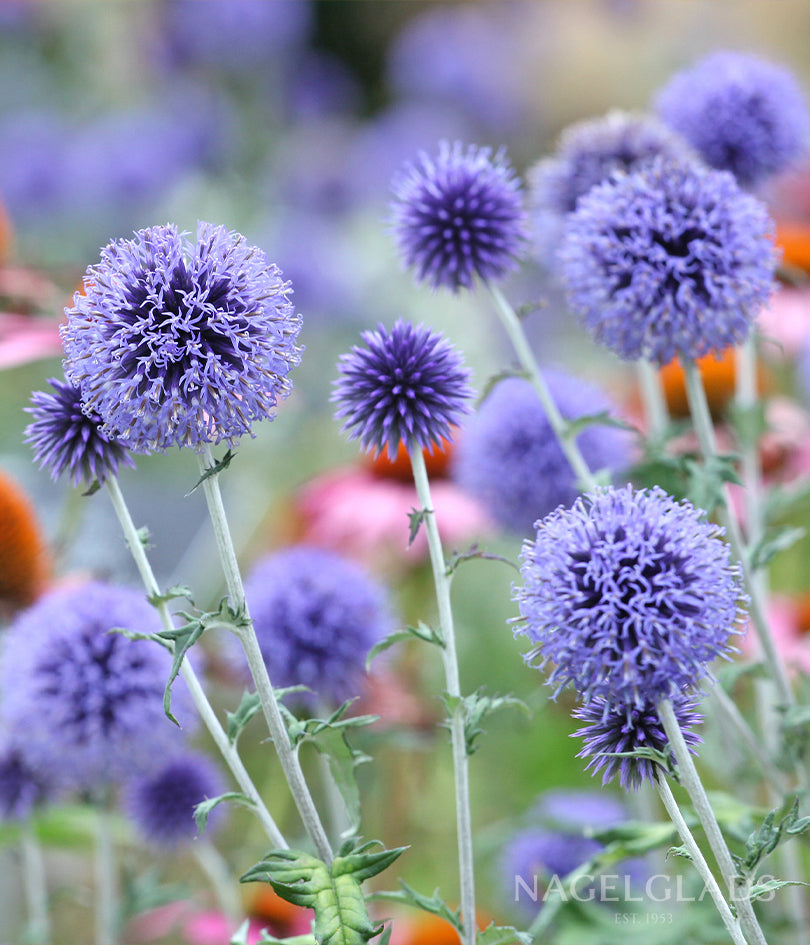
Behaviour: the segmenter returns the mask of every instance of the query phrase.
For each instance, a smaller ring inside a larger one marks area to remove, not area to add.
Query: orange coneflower
[[[34,509],[27,495],[10,476],[0,471],[0,612],[5,616],[34,602],[43,590],[47,581],[49,570],[49,561],[45,541]]]

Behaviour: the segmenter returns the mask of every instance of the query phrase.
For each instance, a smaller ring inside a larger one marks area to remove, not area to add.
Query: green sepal
[[[208,819],[212,810],[221,803],[226,802],[234,802],[239,804],[248,808],[255,808],[254,802],[245,795],[239,792],[228,792],[209,799],[206,799],[195,806],[194,811],[194,818],[199,833],[202,834],[206,828]]]
[[[445,648],[445,642],[440,632],[435,630],[421,621],[415,626],[409,625],[390,634],[373,646],[366,657],[366,668],[367,670],[377,655],[399,642],[415,639]]]
[[[82,492],[81,495],[83,497],[90,497],[95,494],[101,489],[101,483],[96,477],[87,487],[86,491]]]
[[[494,712],[504,708],[515,708],[520,710],[529,718],[532,713],[524,701],[513,695],[486,695],[483,686],[468,696],[452,696],[444,692],[441,698],[451,719],[460,710],[463,715],[466,755],[471,756],[477,749],[476,739],[486,731],[481,726],[483,719]]]

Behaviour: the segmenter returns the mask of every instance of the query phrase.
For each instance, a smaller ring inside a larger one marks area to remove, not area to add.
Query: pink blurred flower
[[[810,289],[781,286],[773,294],[768,305],[760,311],[757,321],[759,330],[766,340],[775,343],[782,348],[771,353],[776,357],[781,358],[782,354],[795,355],[802,349],[810,335]]]
[[[0,371],[40,359],[63,356],[63,351],[58,331],[58,322],[7,312],[0,312]]]
[[[810,675],[810,596],[805,594],[794,597],[773,594],[768,606],[768,621],[776,647],[788,669],[794,671],[798,669]],[[760,659],[759,646],[754,630],[750,629],[743,639],[742,650],[744,655],[753,659]]]

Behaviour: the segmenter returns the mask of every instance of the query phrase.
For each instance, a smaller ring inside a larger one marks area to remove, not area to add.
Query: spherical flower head
[[[49,774],[61,787],[91,790],[120,781],[150,766],[176,744],[182,733],[163,714],[163,694],[171,666],[171,657],[163,647],[149,640],[130,640],[112,628],[148,633],[161,629],[156,614],[139,591],[93,582],[51,591],[18,616],[6,634],[0,667],[0,689],[3,719],[9,731],[25,733],[16,743],[25,761],[35,772]],[[185,723],[190,716],[187,691],[175,682],[172,703],[174,715]]]
[[[48,468],[54,481],[65,472],[74,486],[95,481],[101,483],[109,476],[116,476],[119,464],[134,465],[128,449],[101,431],[102,420],[93,410],[85,413],[79,389],[74,384],[51,377],[48,381],[54,392],[37,391],[32,394],[30,407],[25,409],[35,418],[25,431],[26,441],[32,446],[39,468]]]
[[[103,431],[138,452],[161,451],[173,445],[199,448],[201,444],[232,443],[251,430],[252,422],[273,417],[278,401],[292,390],[288,372],[301,361],[296,341],[302,323],[293,310],[290,287],[262,251],[225,227],[200,222],[195,245],[170,224],[137,231],[133,239],[113,241],[102,250],[100,262],[86,271],[83,292],[77,292],[62,329],[66,377],[79,387],[86,412],[95,412],[103,419]]]
[[[455,143],[442,142],[435,158],[423,152],[394,179],[391,223],[400,254],[406,266],[415,270],[417,278],[435,288],[445,286],[454,291],[472,287],[476,276],[485,281],[497,280],[514,267],[526,241],[526,219],[520,184],[503,152]]]
[[[128,813],[147,841],[159,847],[171,848],[192,840],[199,834],[193,814],[196,806],[202,801],[220,796],[225,790],[224,780],[216,765],[207,756],[186,753],[172,758],[156,771],[135,778],[127,785],[125,803]],[[220,805],[210,812],[206,830],[215,827],[217,819],[221,816],[222,809]]]
[[[584,831],[605,830],[626,822],[628,818],[627,808],[618,797],[600,791],[559,789],[544,792],[532,809],[532,816],[538,818],[544,825],[574,833],[580,833]]]
[[[531,203],[535,209],[563,216],[575,210],[579,199],[594,187],[618,173],[632,173],[658,157],[685,161],[692,157],[691,149],[684,140],[656,118],[616,110],[597,118],[577,122],[564,130],[554,155],[541,160],[530,169],[529,176]]]
[[[251,571],[245,585],[245,591],[260,647],[273,683],[282,686],[305,685],[321,699],[337,703],[356,694],[362,685],[366,657],[370,649],[392,629],[387,592],[357,564],[334,552],[305,546],[294,546],[261,558]]]
[[[444,336],[421,324],[417,325],[399,320],[390,331],[380,324],[376,330],[363,332],[364,347],[357,346],[339,358],[338,367],[340,373],[331,399],[338,404],[336,418],[345,420],[343,428],[353,438],[359,438],[364,449],[380,452],[385,446],[390,457],[395,457],[401,443],[431,451],[445,440],[451,440],[451,429],[469,409],[468,402],[473,393],[469,385],[470,374],[458,352]]]
[[[514,533],[528,535],[536,521],[560,505],[570,505],[578,494],[575,475],[561,448],[537,394],[530,382],[519,378],[506,378],[494,387],[465,426],[456,450],[453,471],[455,480],[482,504],[497,523]],[[552,397],[564,419],[571,421],[583,416],[613,410],[609,400],[598,388],[564,372],[548,370],[543,375]],[[594,424],[584,429],[575,439],[587,465],[593,471],[604,469],[617,472],[629,466],[631,459],[629,434],[615,427]]]
[[[705,513],[687,502],[678,502],[659,488],[637,490],[630,486],[588,492],[567,509],[560,508],[538,523],[536,540],[525,542],[521,553],[523,585],[514,590],[522,614],[515,633],[526,635],[534,645],[526,657],[529,662],[553,666],[548,681],[558,691],[570,682],[585,702],[597,697],[625,706],[642,706],[697,687],[714,659],[735,651],[728,638],[741,630],[743,596],[739,566],[731,564],[721,528],[705,520]]]
[[[652,164],[632,174],[617,177],[590,189],[567,219],[559,257],[569,306],[580,316],[593,338],[625,360],[645,358],[662,366],[677,356],[690,360],[744,341],[758,312],[767,301],[772,288],[776,260],[773,242],[773,225],[763,204],[740,189],[731,174],[706,169],[695,163],[678,163],[657,159]]]
[[[789,70],[753,55],[730,51],[718,51],[704,58],[691,67],[674,75],[656,96],[655,107],[658,114],[668,125],[684,136],[711,167],[732,172],[743,186],[752,186],[788,168],[805,150],[808,137],[808,114],[804,97],[796,79]]]
[[[0,821],[14,821],[26,819],[37,804],[45,803],[51,795],[51,786],[47,776],[40,772],[33,771],[27,764],[21,752],[10,743],[0,749]]]
[[[654,704],[630,705],[612,704],[601,698],[596,698],[573,711],[573,717],[588,723],[573,733],[573,737],[582,737],[585,744],[576,757],[590,759],[585,768],[593,773],[603,770],[602,784],[606,785],[618,775],[621,788],[637,790],[645,780],[654,783],[659,767],[653,760],[641,757],[616,757],[617,753],[631,752],[645,747],[661,752],[667,751],[668,740]],[[683,695],[672,697],[673,709],[686,743],[695,755],[694,746],[703,740],[692,728],[703,721],[703,716],[696,711],[698,701]],[[670,752],[670,761],[675,764],[674,755]]]

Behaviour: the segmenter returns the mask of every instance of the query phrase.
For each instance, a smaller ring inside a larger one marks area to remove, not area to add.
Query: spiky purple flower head
[[[51,377],[48,381],[54,392],[37,391],[32,394],[30,407],[25,409],[35,418],[25,431],[26,442],[31,445],[40,468],[48,468],[54,481],[65,472],[74,487],[82,483],[102,482],[109,476],[115,476],[121,463],[133,467],[134,463],[128,449],[101,431],[101,418],[93,411],[85,412],[78,387],[71,383]]]
[[[734,651],[729,635],[740,632],[743,598],[739,566],[730,562],[729,549],[722,539],[723,529],[706,520],[704,512],[686,501],[678,502],[658,487],[646,491],[627,486],[586,492],[569,509],[560,508],[539,522],[535,541],[525,541],[521,552],[523,585],[514,589],[521,615],[515,633],[527,636],[534,645],[526,660],[541,667],[552,666],[548,681],[558,692],[569,682],[585,702],[598,697],[626,707],[642,706],[697,687],[710,674],[709,663]]]
[[[37,804],[47,803],[52,794],[52,787],[46,772],[31,770],[20,750],[9,742],[0,751],[0,820],[25,820]]]
[[[616,753],[631,752],[645,747],[662,752],[667,751],[668,740],[655,705],[651,702],[640,705],[626,705],[608,702],[602,698],[596,698],[573,711],[572,716],[588,724],[573,733],[572,737],[582,737],[585,745],[576,757],[590,759],[585,769],[593,772],[603,771],[602,785],[606,785],[618,775],[621,788],[637,790],[645,780],[653,784],[659,767],[653,760],[642,757],[615,757]],[[673,710],[686,742],[693,754],[697,754],[693,748],[703,740],[692,728],[703,721],[703,717],[697,710],[698,700],[682,695],[672,697]],[[674,755],[670,754],[670,760],[674,763]]]
[[[366,657],[370,649],[393,628],[387,593],[384,587],[355,562],[334,552],[307,546],[294,546],[263,557],[254,566],[245,583],[245,592],[261,650],[274,683],[282,686],[305,685],[323,700],[338,702],[357,694],[362,683]]]
[[[656,111],[663,120],[691,143],[710,166],[733,173],[743,186],[752,186],[786,169],[800,156],[807,146],[809,121],[806,103],[798,82],[789,70],[750,54],[724,50],[710,54],[692,66],[674,75],[658,93],[655,100]]]
[[[626,361],[644,358],[663,366],[675,357],[691,360],[744,341],[756,316],[771,294],[776,259],[773,242],[773,224],[763,204],[740,189],[731,174],[706,169],[695,163],[677,163],[657,158],[652,164],[632,174],[621,176],[590,189],[567,219],[559,255],[569,307],[580,316],[592,336]]]
[[[454,291],[472,287],[476,276],[484,281],[497,280],[514,267],[526,241],[526,218],[520,184],[503,151],[492,153],[491,149],[444,141],[434,159],[424,152],[394,178],[391,223],[400,254],[406,266],[415,270],[418,279],[436,288],[444,286]]]
[[[58,786],[90,790],[121,781],[150,766],[178,743],[181,733],[163,714],[163,694],[172,662],[166,649],[149,640],[130,640],[112,628],[148,633],[160,629],[155,612],[140,592],[119,586],[91,582],[50,591],[18,617],[5,635],[0,668],[0,703],[4,723],[14,736],[14,744],[33,771],[47,774]],[[187,692],[176,682],[173,692],[173,710],[180,721],[191,720]]]
[[[578,493],[575,475],[561,448],[535,390],[528,381],[518,378],[508,378],[499,382],[486,397],[473,417],[467,421],[454,455],[453,474],[461,486],[475,496],[500,525],[519,534],[528,534],[537,520],[561,505],[572,503]],[[628,433],[615,427],[595,424],[586,428],[577,436],[576,441],[587,465],[594,473],[605,468],[616,473],[630,466],[630,443]],[[543,373],[552,397],[564,419],[570,420],[612,409],[608,398],[596,387],[564,372],[548,370]]]
[[[262,251],[225,227],[200,222],[193,244],[171,224],[137,231],[132,239],[113,241],[102,250],[100,262],[86,271],[83,292],[77,292],[61,332],[66,354],[65,376],[79,387],[86,411],[95,411],[104,421],[104,431],[138,452],[161,451],[174,444],[196,448],[205,443],[233,442],[250,431],[254,421],[273,418],[278,401],[292,390],[288,372],[301,361],[296,341],[302,325],[292,306],[290,286]]]
[[[216,798],[225,791],[224,778],[216,765],[206,755],[185,753],[169,759],[161,768],[131,780],[126,786],[125,805],[131,818],[148,842],[160,847],[173,847],[193,839],[198,833],[194,815],[195,807],[204,800]],[[206,829],[214,828],[223,813],[221,804],[210,812]]]
[[[417,325],[399,320],[389,332],[383,325],[361,334],[366,347],[354,346],[350,352],[341,356],[338,363],[339,375],[331,398],[338,406],[335,416],[345,421],[342,429],[360,440],[364,450],[381,452],[386,446],[389,457],[394,458],[401,443],[409,448],[417,446],[430,451],[444,439],[451,439],[451,428],[469,408],[468,401],[474,393],[469,385],[470,374],[459,353],[444,336],[422,324]]]

